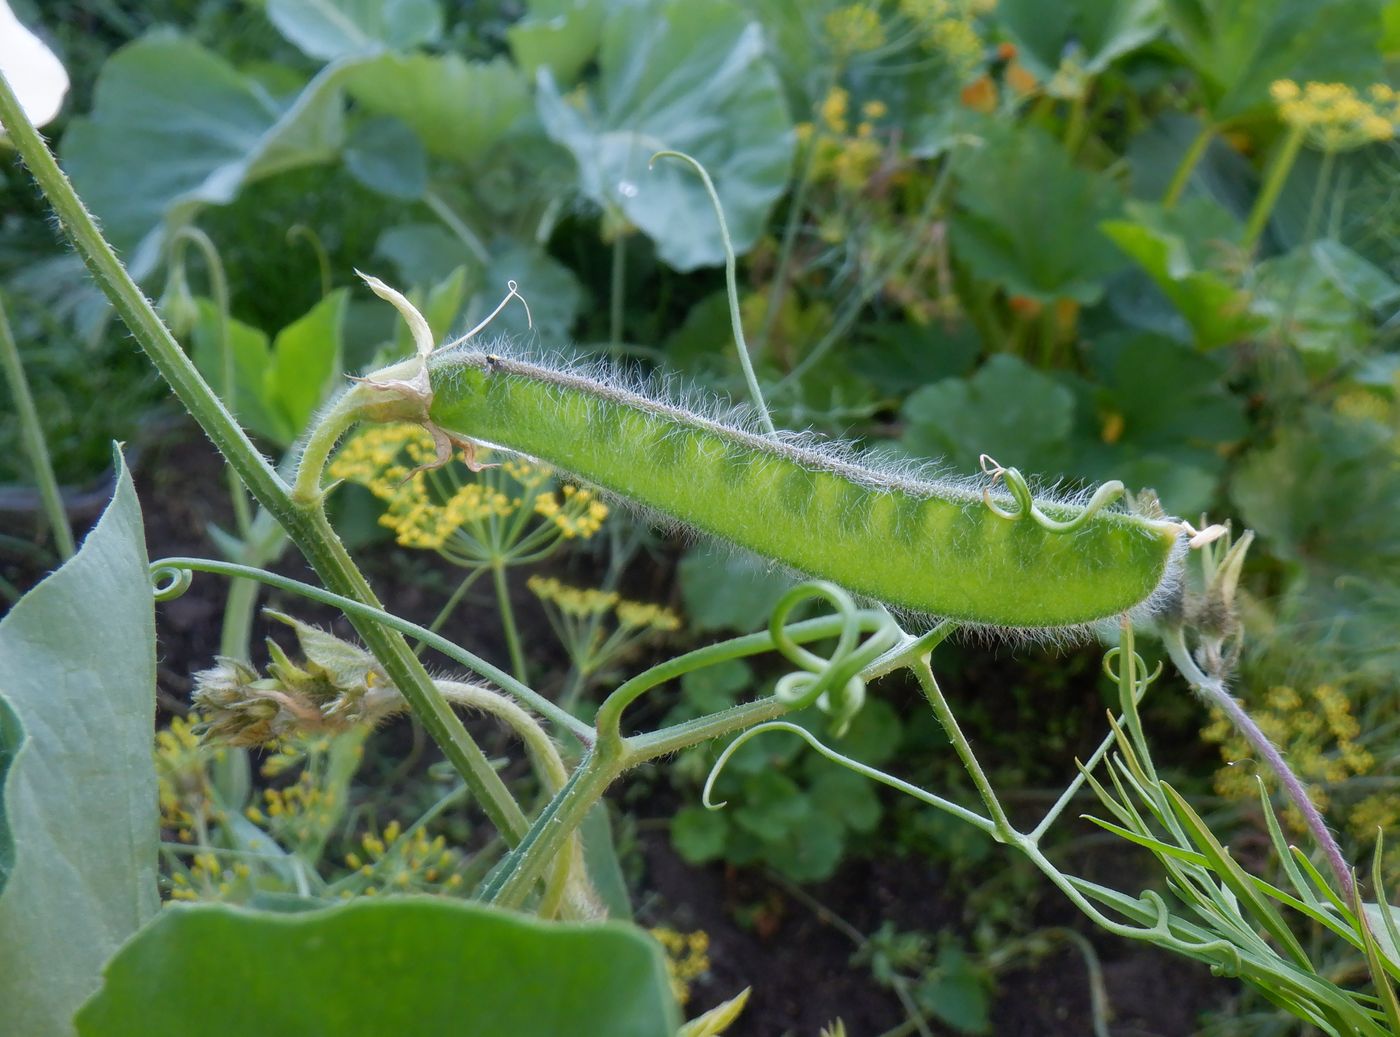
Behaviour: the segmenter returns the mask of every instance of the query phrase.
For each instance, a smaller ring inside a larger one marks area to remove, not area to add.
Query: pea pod
[[[450,435],[480,440],[534,457],[680,523],[902,610],[945,617],[969,624],[1035,630],[1070,627],[1123,613],[1152,600],[1174,584],[1183,525],[1106,509],[1099,499],[1087,505],[1033,499],[1015,472],[996,468],[1011,492],[993,499],[966,481],[922,477],[870,466],[834,447],[758,434],[585,370],[565,370],[465,347],[439,351],[429,360],[432,422]]]

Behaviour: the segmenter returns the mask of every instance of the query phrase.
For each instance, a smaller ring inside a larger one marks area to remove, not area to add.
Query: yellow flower
[[[877,9],[867,4],[852,4],[832,10],[827,16],[824,24],[826,35],[834,50],[839,54],[847,55],[875,50],[886,42],[885,32]]]
[[[1305,133],[1308,141],[1318,148],[1329,151],[1347,150],[1391,138],[1400,122],[1400,99],[1388,84],[1374,84],[1367,89],[1364,96],[1346,84],[1309,82],[1301,86],[1292,80],[1278,80],[1271,84],[1270,94],[1281,120],[1290,126]]]

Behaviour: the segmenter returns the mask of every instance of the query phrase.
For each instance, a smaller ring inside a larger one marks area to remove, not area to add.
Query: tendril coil
[[[894,623],[883,624],[861,642],[859,610],[850,595],[840,587],[825,581],[809,581],[792,588],[779,600],[770,618],[769,628],[775,647],[797,670],[782,677],[775,686],[775,697],[795,710],[815,703],[834,718],[836,735],[841,735],[865,702],[865,681],[859,673],[899,640],[900,632]],[[826,601],[841,618],[841,629],[830,657],[824,657],[796,644],[787,633],[786,622],[798,605],[814,600]]]
[[[166,602],[180,597],[189,589],[193,581],[193,571],[187,568],[163,562],[157,562],[150,565],[149,572],[154,598],[156,602]]]
[[[1018,469],[1005,467],[986,454],[981,454],[979,461],[983,473],[989,477],[989,484],[983,489],[983,504],[997,516],[1010,521],[1018,521],[1028,516],[1042,528],[1053,533],[1067,533],[1077,530],[1096,514],[1115,502],[1125,494],[1125,486],[1121,481],[1111,480],[1100,485],[1079,514],[1069,520],[1054,520],[1041,511],[1035,503],[1027,481]],[[1008,510],[992,500],[991,490],[999,480],[1004,483],[1016,506]]]

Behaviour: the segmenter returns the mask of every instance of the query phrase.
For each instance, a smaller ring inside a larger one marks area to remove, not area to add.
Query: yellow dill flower
[[[645,628],[663,632],[674,632],[681,627],[681,618],[671,610],[658,605],[625,600],[617,601],[615,610],[622,627]]]
[[[687,934],[668,927],[651,928],[650,933],[666,952],[666,965],[673,992],[678,1002],[683,1005],[689,1001],[692,983],[709,972],[711,966],[708,956],[709,938],[706,932],[699,930]]]
[[[462,882],[458,870],[461,861],[460,854],[446,847],[444,836],[429,837],[426,827],[421,825],[406,831],[399,821],[391,820],[379,835],[370,830],[362,834],[359,841],[361,851],[345,854],[344,861],[358,879],[379,879],[385,888],[400,892],[413,891],[439,891],[456,888]],[[374,895],[375,886],[367,885],[360,891],[365,895]]]
[[[527,586],[540,600],[551,603],[563,613],[581,618],[587,618],[605,614],[618,602],[619,596],[614,592],[606,592],[594,589],[571,587],[553,578],[534,576],[527,581]]]
[[[829,130],[838,133],[845,133],[848,127],[847,116],[849,105],[849,92],[843,88],[837,86],[830,89],[820,106],[820,113],[822,121]]]
[[[1278,80],[1271,84],[1270,95],[1281,120],[1293,128],[1303,131],[1311,144],[1326,151],[1348,150],[1393,137],[1400,122],[1400,98],[1387,84],[1373,84],[1363,95],[1346,84],[1309,82],[1301,86],[1292,80]]]
[[[861,113],[866,119],[877,120],[885,117],[888,113],[888,107],[884,101],[877,99],[864,102],[861,107]]]
[[[194,730],[200,719],[196,713],[186,718],[172,717],[168,728],[156,731],[154,756],[157,779],[159,822],[162,829],[173,832],[179,841],[191,843],[196,820],[216,819],[221,815],[215,810],[207,767],[209,761],[221,758],[224,751],[203,745]]]
[[[885,32],[877,8],[867,4],[850,4],[833,10],[827,15],[824,25],[827,38],[835,52],[840,55],[848,55],[870,51],[878,48],[886,42]]]
[[[550,492],[541,494],[535,499],[534,511],[552,522],[565,539],[581,538],[586,540],[598,531],[609,513],[608,507],[592,491],[566,483],[558,493]]]
[[[1287,755],[1291,767],[1308,786],[1309,796],[1319,809],[1325,809],[1329,802],[1328,787],[1339,786],[1352,777],[1369,773],[1376,766],[1373,756],[1355,740],[1360,736],[1360,726],[1344,693],[1334,685],[1319,684],[1305,696],[1288,686],[1274,686],[1265,694],[1263,706],[1253,716],[1263,733]],[[1210,723],[1201,731],[1203,739],[1218,744],[1228,765],[1217,772],[1214,782],[1218,794],[1230,799],[1249,799],[1257,796],[1256,772],[1272,787],[1275,776],[1258,769],[1238,765],[1252,757],[1249,746],[1223,715],[1213,710]],[[1283,814],[1291,826],[1301,829],[1304,823],[1292,807]]]

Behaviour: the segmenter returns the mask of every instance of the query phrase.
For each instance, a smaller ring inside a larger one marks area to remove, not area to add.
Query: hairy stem
[[[289,489],[197,371],[105,239],[42,139],[25,115],[6,79],[0,74],[0,121],[87,267],[146,354],[257,500],[279,521],[329,588],[357,602],[379,608],[379,602],[322,514],[296,506]],[[488,815],[508,839],[517,839],[525,828],[524,816],[483,753],[433,686],[431,679],[398,633],[362,615],[350,618],[371,651],[405,694],[429,731],[478,798]]]
[[[1182,674],[1207,704],[1221,710],[1258,755],[1263,759],[1279,780],[1289,800],[1303,818],[1308,830],[1323,852],[1346,902],[1351,903],[1355,898],[1355,886],[1350,865],[1302,782],[1288,764],[1280,752],[1219,679],[1208,676],[1198,667],[1187,648],[1181,630],[1177,629],[1164,639],[1169,655]]]

